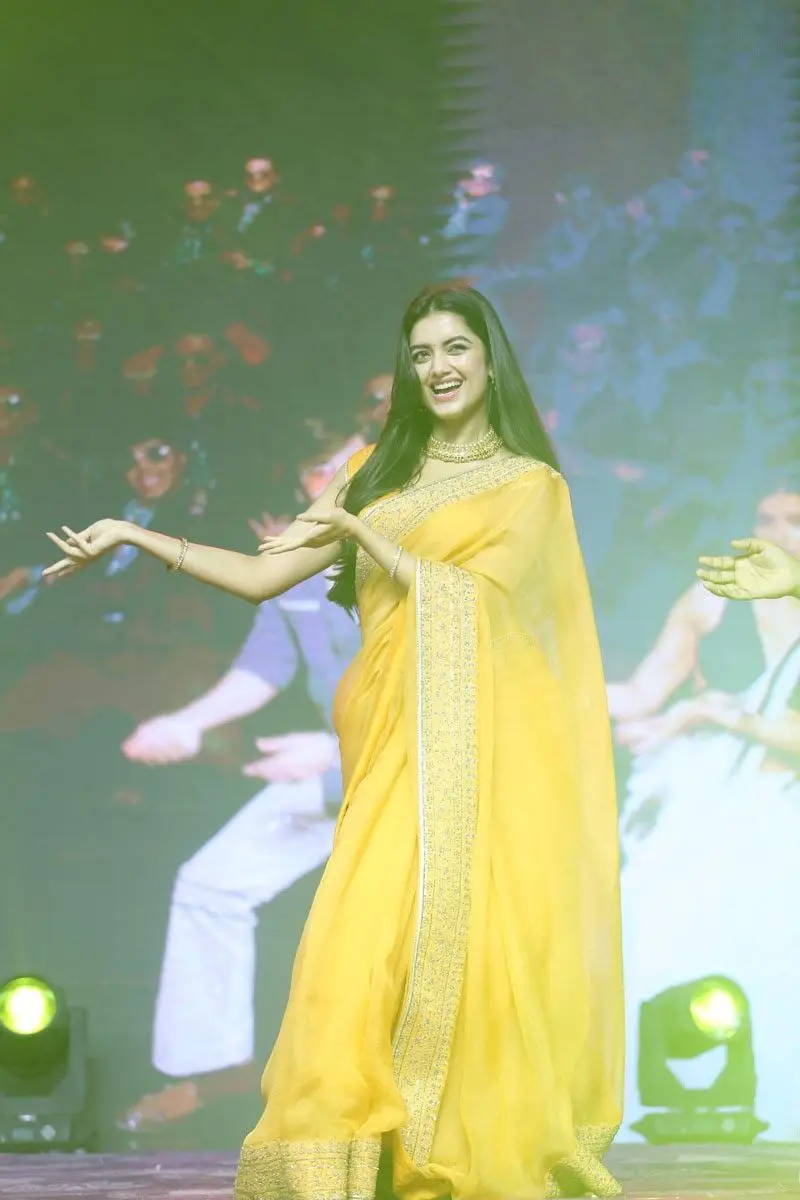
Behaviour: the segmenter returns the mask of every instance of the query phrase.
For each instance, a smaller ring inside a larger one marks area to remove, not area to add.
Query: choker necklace
[[[504,444],[502,440],[491,427],[480,439],[467,443],[452,443],[438,439],[431,435],[428,441],[425,453],[427,458],[446,462],[459,463],[490,459]]]

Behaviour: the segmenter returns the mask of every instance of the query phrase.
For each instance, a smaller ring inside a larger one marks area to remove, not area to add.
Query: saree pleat
[[[363,648],[342,679],[333,714],[341,743],[345,793],[334,845],[298,951],[286,1015],[263,1080],[266,1111],[242,1148],[236,1200],[360,1200],[373,1196],[381,1145],[393,1151],[395,1192],[406,1200],[518,1197],[527,1200],[584,1191],[607,1197],[620,1191],[601,1161],[619,1123],[622,1088],[622,1011],[616,817],[609,732],[597,639],[566,488],[558,474],[528,459],[486,464],[448,481],[388,497],[361,515],[417,558],[416,582],[405,596],[363,557],[357,565]]]

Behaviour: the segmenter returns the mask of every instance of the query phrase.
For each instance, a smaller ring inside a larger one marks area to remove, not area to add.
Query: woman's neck
[[[490,426],[485,413],[479,413],[466,416],[463,420],[458,420],[439,422],[435,421],[432,430],[432,436],[439,441],[455,445],[477,442],[489,432]]]

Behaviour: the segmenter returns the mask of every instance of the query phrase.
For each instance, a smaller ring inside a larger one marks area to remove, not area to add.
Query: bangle
[[[167,568],[168,573],[181,573],[188,549],[189,543],[187,537],[181,537],[180,546],[175,563]]]
[[[398,546],[388,573],[388,577],[390,581],[394,581],[399,564],[403,551],[402,546]]]

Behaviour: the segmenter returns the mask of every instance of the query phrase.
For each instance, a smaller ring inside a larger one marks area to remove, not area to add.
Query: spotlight
[[[749,1144],[767,1127],[754,1113],[756,1079],[749,1005],[742,989],[733,981],[723,976],[711,976],[670,988],[641,1005],[639,1019],[638,1087],[643,1106],[663,1110],[648,1113],[632,1127],[653,1144],[692,1142],[724,1142]],[[690,1087],[681,1082],[670,1066],[670,1061],[699,1059],[711,1050],[723,1055],[724,1063],[714,1079],[704,1087]]]
[[[0,985],[0,1146],[6,1151],[65,1150],[83,1146],[90,1137],[87,1114],[87,1019],[85,1010],[68,1006],[62,991],[41,978],[33,976],[18,976]]]

